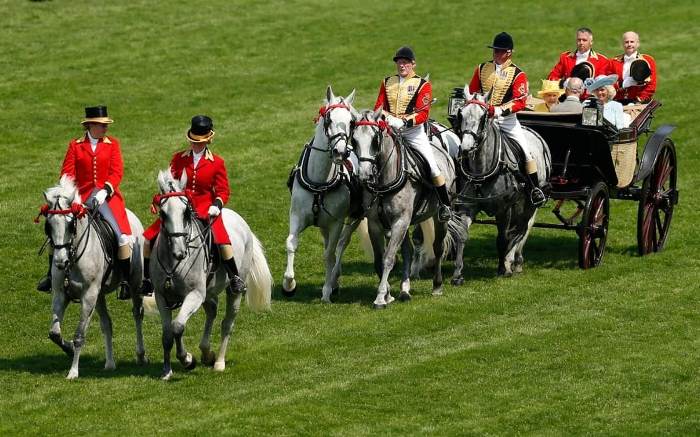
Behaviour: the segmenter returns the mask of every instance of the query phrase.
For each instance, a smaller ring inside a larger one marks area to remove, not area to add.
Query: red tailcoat
[[[184,171],[187,176],[187,184],[186,189],[190,194],[195,212],[199,219],[208,220],[208,210],[211,205],[216,204],[221,207],[227,203],[230,193],[227,171],[223,159],[213,154],[207,149],[195,168],[191,150],[176,153],[171,160],[170,167],[172,174],[178,180]],[[214,219],[211,227],[215,244],[231,244],[220,215]],[[144,233],[144,237],[148,240],[154,239],[160,230],[160,220],[156,220]]]
[[[572,70],[576,64],[576,52],[567,51],[560,54],[558,62],[550,72],[548,78],[550,80],[558,80],[570,77]],[[594,78],[600,75],[605,75],[612,74],[609,63],[610,63],[609,59],[605,56],[591,49],[587,61],[593,65],[594,69],[593,76]]]
[[[657,77],[655,60],[652,56],[645,54],[638,54],[636,58],[643,58],[648,62],[651,71],[651,75],[644,84],[629,87],[625,89],[622,88],[624,63],[624,53],[615,57],[610,60],[611,74],[618,74],[618,83],[615,85],[618,90],[614,100],[633,100],[639,103],[648,103],[652,98],[656,89]]]
[[[82,137],[71,141],[68,147],[61,170],[61,176],[68,175],[72,177],[78,189],[82,201],[86,201],[95,189],[106,189],[110,194],[106,201],[116,220],[122,234],[131,235],[131,230],[126,213],[124,200],[119,190],[119,185],[123,175],[123,162],[119,143],[116,138],[107,136],[99,140],[93,153],[87,134]]]

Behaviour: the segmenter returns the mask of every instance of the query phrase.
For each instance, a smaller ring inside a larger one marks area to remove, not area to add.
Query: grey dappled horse
[[[360,179],[366,190],[365,195],[367,207],[368,229],[374,252],[375,268],[380,277],[377,295],[374,302],[374,308],[384,308],[395,299],[390,294],[388,278],[393,268],[397,251],[401,244],[404,261],[404,271],[399,299],[407,300],[411,299],[409,274],[412,252],[411,242],[405,238],[409,226],[432,218],[435,224],[435,237],[433,245],[436,261],[433,279],[433,295],[442,295],[442,281],[441,262],[447,226],[437,220],[439,201],[431,183],[423,180],[414,167],[408,164],[407,151],[395,141],[395,133],[388,127],[380,110],[374,111],[363,111],[355,124],[352,139],[360,164]],[[445,177],[447,186],[452,188],[455,178],[455,169],[453,160],[435,137],[431,143],[438,166]],[[385,230],[391,233],[385,249]]]
[[[76,379],[79,375],[79,360],[88,326],[95,309],[100,317],[100,324],[105,342],[106,370],[115,370],[112,345],[112,322],[107,309],[105,295],[119,286],[120,276],[117,270],[109,267],[109,257],[113,255],[107,253],[96,228],[95,217],[82,205],[80,196],[71,178],[63,175],[58,185],[47,190],[44,194],[48,206],[41,213],[46,216],[46,232],[53,248],[52,281],[52,318],[49,336],[65,353],[72,357],[72,364],[67,379]],[[131,275],[128,281],[131,290],[137,290],[142,278],[142,267],[143,229],[139,219],[127,209],[127,215],[135,241],[131,264]],[[143,341],[142,327],[143,315],[142,296],[132,292],[132,312],[136,326],[136,354],[138,364],[147,363]],[[61,326],[67,306],[71,300],[78,300],[81,306],[79,323],[72,341],[63,340]]]
[[[518,179],[520,158],[501,140],[502,136],[492,118],[487,117],[489,95],[471,94],[465,86],[465,105],[459,109],[457,134],[462,137],[461,146],[460,177],[464,177],[463,186],[458,196],[458,200],[466,217],[464,221],[467,230],[480,210],[496,218],[498,231],[497,244],[499,259],[498,274],[508,276],[522,271],[524,260],[522,252],[529,232],[535,219],[537,208],[532,205],[524,188]],[[531,149],[536,163],[541,185],[548,180],[551,170],[551,158],[548,146],[540,136],[530,129],[523,128],[528,142],[527,147]],[[464,239],[457,239],[457,251],[456,266],[461,270],[463,262]]]
[[[215,269],[209,279],[210,268],[207,255],[211,248],[204,229],[199,226],[189,198],[185,191],[187,175],[184,171],[180,180],[174,179],[169,169],[159,172],[158,181],[161,194],[156,199],[162,221],[161,230],[153,246],[150,266],[156,301],[161,318],[163,335],[164,361],[162,379],[167,380],[172,376],[170,353],[175,341],[179,361],[188,370],[196,367],[196,360],[185,348],[182,337],[188,320],[202,305],[206,315],[204,330],[199,346],[204,364],[213,365],[215,370],[224,371],[226,352],[237,313],[240,308],[242,293],[227,293],[225,315],[221,325],[221,344],[217,356],[211,351],[210,336],[218,305],[218,297],[227,285],[227,274],[224,268]],[[247,284],[246,302],[255,311],[270,309],[272,279],[262,246],[245,221],[234,211],[224,208],[221,216],[230,239],[240,276]],[[182,304],[176,319],[172,320],[172,309]]]
[[[309,226],[318,226],[324,239],[324,261],[326,273],[322,293],[322,301],[330,302],[331,293],[338,288],[338,278],[340,269],[336,265],[336,249],[345,218],[349,215],[351,193],[347,182],[348,174],[344,167],[343,162],[349,155],[348,143],[353,119],[352,103],[355,95],[354,89],[347,97],[335,96],[330,86],[327,89],[325,103],[319,112],[319,116],[312,141],[306,145],[294,174],[291,189],[291,203],[289,213],[289,234],[286,240],[287,264],[282,285],[284,293],[288,296],[295,294],[296,288],[294,261],[299,242],[299,236]]]

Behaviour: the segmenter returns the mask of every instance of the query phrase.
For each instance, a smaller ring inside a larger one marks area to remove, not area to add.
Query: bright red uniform
[[[495,107],[501,107],[503,117],[516,112],[526,107],[526,101],[528,93],[528,82],[526,74],[519,68],[508,59],[501,67],[500,73],[496,73],[496,65],[492,60],[481,64],[476,68],[469,85],[469,92],[473,93],[477,92],[483,94],[491,92],[489,104]]]
[[[399,75],[386,77],[381,83],[379,93],[373,110],[381,108],[385,111],[397,117],[405,119],[407,128],[418,125],[426,122],[429,118],[430,106],[432,99],[432,88],[430,83],[416,74],[412,77],[399,81]]]
[[[230,191],[226,167],[222,158],[213,154],[207,149],[195,168],[191,150],[176,153],[173,157],[170,164],[171,172],[175,178],[179,179],[184,171],[187,176],[187,182],[186,191],[190,194],[195,212],[198,218],[208,220],[208,210],[211,205],[219,203],[222,208],[229,199]],[[220,214],[214,220],[211,227],[215,244],[230,244],[230,240]],[[153,240],[160,231],[160,218],[144,232],[144,239]]]
[[[569,78],[573,69],[576,64],[576,52],[567,51],[560,54],[559,60],[549,74],[548,79],[551,80],[557,80]],[[586,60],[593,65],[594,69],[593,76],[594,78],[600,75],[605,75],[612,74],[609,59],[605,56],[596,52],[591,49],[588,57]]]
[[[618,90],[614,100],[632,100],[641,103],[647,103],[652,99],[656,89],[657,77],[655,60],[652,56],[645,54],[637,54],[637,59],[641,58],[647,61],[651,71],[650,77],[642,84],[629,87],[625,89],[622,88],[624,63],[624,53],[615,57],[610,60],[611,74],[618,74],[618,83],[615,85]]]
[[[71,141],[65,156],[61,171],[61,176],[68,175],[72,177],[78,189],[82,201],[86,201],[95,189],[105,189],[110,193],[106,201],[114,216],[122,234],[131,235],[131,230],[126,213],[124,200],[119,190],[119,185],[123,176],[123,162],[119,142],[115,137],[106,136],[98,141],[94,153],[86,133],[83,137]]]

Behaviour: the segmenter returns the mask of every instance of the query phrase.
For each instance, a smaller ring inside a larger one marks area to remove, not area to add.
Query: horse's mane
[[[186,172],[183,171],[180,180],[175,178],[172,173],[171,168],[159,171],[158,178],[157,178],[160,190],[163,193],[174,191],[178,192],[183,190],[186,186],[187,178]]]
[[[68,175],[63,175],[57,185],[46,190],[44,194],[48,203],[52,205],[61,199],[66,199],[66,205],[60,205],[63,206],[67,206],[71,203],[81,203],[81,198],[78,192],[72,177]]]

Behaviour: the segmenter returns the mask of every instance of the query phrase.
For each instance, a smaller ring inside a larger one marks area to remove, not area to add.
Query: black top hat
[[[513,50],[514,45],[512,37],[506,32],[501,32],[494,37],[493,44],[487,47],[494,49],[505,50]]]
[[[106,106],[98,106],[94,107],[85,107],[85,117],[81,123],[83,124],[88,123],[95,123],[108,124],[113,123],[113,119],[109,118]]]
[[[570,77],[576,77],[582,80],[595,77],[595,70],[594,65],[587,61],[584,61],[576,65],[575,65],[571,72]]]
[[[191,142],[207,142],[213,137],[215,133],[213,129],[213,122],[211,118],[205,115],[195,115],[191,121],[191,127],[187,133],[187,139]]]
[[[651,75],[651,69],[648,63],[645,59],[640,58],[633,61],[630,65],[630,75],[635,81],[639,82],[643,82],[647,80]]]
[[[407,59],[413,61],[415,61],[415,55],[413,51],[410,47],[406,46],[401,46],[396,52],[393,58],[394,63],[395,62],[401,58]]]

